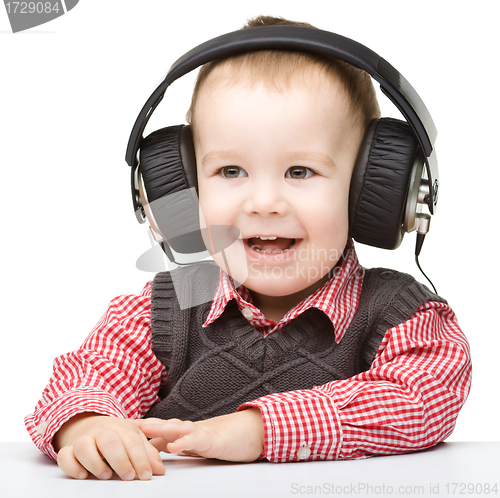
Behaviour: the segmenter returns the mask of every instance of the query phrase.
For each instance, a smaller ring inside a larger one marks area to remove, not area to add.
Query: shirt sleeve
[[[469,393],[471,377],[471,366],[469,346],[450,307],[444,303],[428,302],[418,308],[409,320],[387,331],[369,370],[347,379],[335,381],[309,389],[269,395],[240,406],[238,410],[254,406],[260,409],[265,427],[265,447],[261,456],[275,462],[302,460],[325,460],[363,458],[374,455],[403,453],[433,446],[451,434],[458,414]]]
[[[150,281],[139,295],[120,296],[111,301],[107,311],[78,350],[57,357],[54,361],[52,375],[33,413],[25,417],[25,425],[36,447],[56,461],[57,455],[52,445],[52,438],[62,424],[75,415],[82,412],[94,412],[122,418],[141,418],[157,399],[157,393],[161,383],[166,377],[166,372],[162,364],[155,356],[151,348],[151,328],[150,319],[151,285]]]

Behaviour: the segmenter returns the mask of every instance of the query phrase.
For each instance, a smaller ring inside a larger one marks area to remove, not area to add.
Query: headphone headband
[[[162,99],[169,85],[177,79],[200,66],[216,59],[221,59],[251,51],[266,50],[290,50],[308,52],[338,59],[365,71],[380,84],[381,90],[396,106],[404,116],[416,135],[425,159],[430,196],[426,199],[430,212],[434,214],[437,201],[438,179],[437,161],[434,147],[437,131],[433,121],[424,103],[410,84],[391,64],[367,47],[355,41],[337,34],[313,28],[294,26],[262,26],[253,28],[248,28],[225,34],[201,44],[185,54],[174,63],[166,76],[147,101],[136,120],[129,139],[126,155],[126,161],[132,168],[133,179],[138,163],[137,153],[143,138],[142,134],[153,112]]]

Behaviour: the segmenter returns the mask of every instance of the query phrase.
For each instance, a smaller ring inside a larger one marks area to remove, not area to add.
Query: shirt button
[[[297,456],[298,460],[306,460],[311,454],[311,449],[307,446],[302,446],[297,452]]]
[[[250,308],[246,307],[241,310],[242,314],[247,320],[251,320],[254,318],[254,314]]]
[[[36,429],[36,431],[40,436],[44,434],[46,429],[48,425],[48,423],[46,420],[42,419],[40,423],[38,425]]]

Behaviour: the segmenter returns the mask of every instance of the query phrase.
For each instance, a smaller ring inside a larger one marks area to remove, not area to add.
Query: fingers
[[[183,453],[187,454],[194,453],[200,455],[205,455],[210,451],[212,443],[212,439],[209,434],[202,431],[190,433],[167,445],[172,453]]]
[[[142,480],[147,480],[151,478],[152,471],[145,448],[144,443],[138,434],[128,432],[121,435],[114,431],[108,430],[98,435],[95,440],[98,448],[109,465],[118,475],[123,480],[131,480],[135,479],[136,475]],[[86,466],[94,475],[103,479],[107,478],[99,474],[95,474],[93,470]],[[101,470],[100,466],[97,466],[99,472]]]
[[[65,446],[59,450],[57,459],[59,467],[67,474],[72,477],[79,479],[85,479],[88,475],[88,471],[100,479],[109,479],[113,472],[103,460],[97,449],[94,439],[89,436],[82,436],[76,440],[74,446]]]
[[[68,475],[77,479],[86,479],[89,472],[100,479],[110,479],[115,471],[122,480],[133,480],[137,476],[142,480],[149,480],[153,474],[158,475],[163,475],[165,470],[158,451],[149,443],[143,434],[131,432],[120,434],[110,429],[99,434],[94,438],[90,436],[82,436],[75,441],[73,446],[62,447],[58,454],[58,465]]]
[[[194,422],[188,421],[182,421],[178,419],[174,419],[164,420],[151,418],[149,419],[143,419],[139,429],[149,438],[156,438],[160,437],[170,442],[172,442],[192,432],[196,432],[200,428]]]
[[[144,440],[145,450],[147,454],[149,462],[150,463],[153,475],[164,475],[166,471],[165,467],[164,467],[162,459],[159,453],[159,450],[152,445],[147,440],[146,436],[142,435]]]
[[[161,425],[168,421],[169,422],[184,422],[181,420],[176,418],[168,419],[163,419],[151,417],[152,418],[148,418],[140,419],[142,418],[132,419],[127,419],[127,420],[135,425],[142,430],[143,425]]]
[[[195,454],[203,456],[209,452],[212,444],[212,438],[210,434],[202,430],[200,426],[190,421],[183,421],[176,419],[171,419],[166,421],[155,419],[145,419],[140,428],[147,438],[153,438],[148,442],[153,445],[157,450],[180,454]]]
[[[58,451],[57,458],[57,463],[61,470],[71,477],[78,479],[86,479],[88,475],[87,469],[81,465],[74,455],[73,446],[65,446]]]

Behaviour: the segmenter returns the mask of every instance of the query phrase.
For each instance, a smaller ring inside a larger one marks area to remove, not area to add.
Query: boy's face
[[[224,82],[218,86],[207,84],[200,91],[195,112],[194,134],[202,224],[236,226],[241,233],[246,261],[244,270],[235,243],[225,253],[232,276],[254,293],[265,296],[284,296],[301,293],[306,296],[321,286],[341,256],[348,238],[348,196],[352,171],[363,132],[350,118],[347,98],[336,81],[310,77],[307,86],[301,81],[292,81],[289,87],[279,92],[269,89],[260,83],[252,84]],[[213,257],[223,269],[224,265],[220,252]],[[259,237],[276,237],[276,240],[263,240]]]

